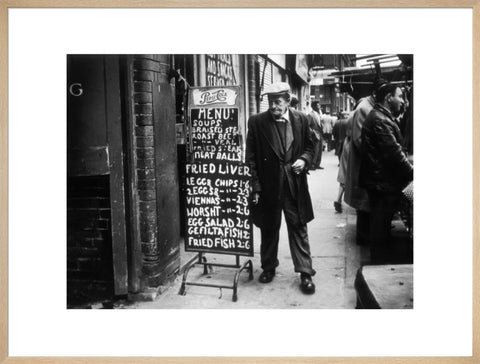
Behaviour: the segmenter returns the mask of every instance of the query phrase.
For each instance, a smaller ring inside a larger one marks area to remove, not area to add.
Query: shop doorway
[[[71,55],[67,57],[67,304],[76,304],[91,300],[104,299],[128,294],[127,245],[127,226],[125,212],[125,199],[124,176],[122,116],[119,56]]]

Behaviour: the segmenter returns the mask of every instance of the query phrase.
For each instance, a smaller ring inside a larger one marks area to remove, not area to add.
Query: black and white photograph
[[[479,71],[480,0],[465,3],[410,1],[394,4],[381,0],[287,2],[144,0],[130,3],[114,0],[89,2],[9,0],[0,6],[4,55],[0,75],[1,110],[5,121],[0,123],[2,225],[0,244],[0,362],[165,363],[332,363],[475,361],[478,357],[479,218],[478,209],[480,118]]]
[[[414,54],[379,54],[66,54],[66,78],[66,309],[414,309],[413,147],[414,143]]]

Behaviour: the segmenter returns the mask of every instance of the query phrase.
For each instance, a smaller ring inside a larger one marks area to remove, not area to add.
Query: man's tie
[[[291,122],[282,117],[276,120],[276,121],[281,123],[285,123],[285,151],[288,151],[290,147],[293,142],[293,133],[292,129]]]
[[[286,121],[286,150],[287,152],[290,148],[293,142],[293,135],[292,126],[290,121]]]

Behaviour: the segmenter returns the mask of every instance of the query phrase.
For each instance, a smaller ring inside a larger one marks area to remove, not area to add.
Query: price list
[[[185,250],[253,256],[252,229],[248,205],[249,195],[249,169],[242,161],[238,122],[239,116],[238,108],[190,108],[191,131],[193,162],[186,166],[186,204],[187,232]]]

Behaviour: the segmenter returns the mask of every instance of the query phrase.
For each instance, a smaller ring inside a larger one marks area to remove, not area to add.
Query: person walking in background
[[[307,227],[307,223],[313,219],[313,209],[307,181],[308,168],[313,158],[313,143],[308,119],[306,115],[289,108],[290,96],[290,86],[286,83],[281,82],[270,85],[263,94],[268,96],[269,109],[265,112],[251,116],[248,121],[248,129],[246,147],[246,161],[250,169],[252,192],[251,214],[253,222],[261,229],[261,244],[260,249],[262,273],[259,278],[260,283],[268,283],[273,280],[278,264],[278,249],[281,214],[283,210],[287,227],[290,249],[295,271],[300,273],[300,289],[307,294],[315,293],[315,285],[311,279],[315,272],[312,265]]]
[[[334,144],[335,154],[340,161],[343,148],[344,141],[346,136],[348,112],[341,112],[340,117],[337,122],[333,125],[332,133]]]
[[[324,169],[320,166],[322,159],[323,147],[323,132],[321,122],[322,114],[320,109],[320,105],[318,101],[313,101],[311,105],[312,110],[309,114],[309,124],[311,129],[313,133],[314,141],[314,154],[311,168],[312,170],[319,169]]]
[[[332,135],[331,137],[329,150],[335,149],[335,142],[333,133],[333,129],[336,124],[337,123],[339,118],[338,118],[336,113],[333,113],[330,115],[331,119],[332,131]]]
[[[370,218],[369,241],[372,264],[379,264],[388,263],[390,256],[391,224],[394,213],[398,211],[402,191],[413,178],[413,168],[402,149],[403,139],[396,118],[402,111],[404,104],[402,90],[395,84],[383,84],[376,92],[376,104],[365,120],[362,131],[360,180],[360,184],[367,190],[370,203]]]
[[[297,97],[296,96],[292,94],[291,96],[290,107],[295,110],[298,110],[299,101]]]
[[[350,147],[350,136],[347,132],[349,122],[351,122],[351,117],[349,118],[349,113],[345,112],[341,112],[341,117],[338,121],[334,126],[333,130],[333,134],[335,139],[335,153],[339,159],[339,168],[337,176],[337,182],[339,183],[339,187],[336,201],[334,201],[334,208],[337,213],[343,213],[342,200],[344,194],[345,182],[345,178]]]
[[[330,151],[331,149],[332,134],[333,126],[333,119],[329,112],[327,111],[323,114],[321,119],[323,132],[323,136],[324,144],[326,151]]]

